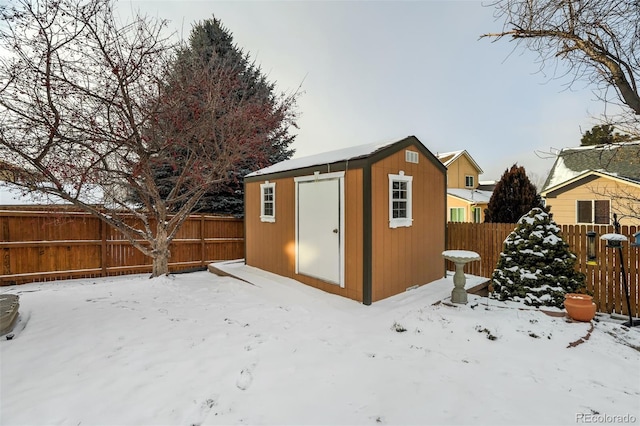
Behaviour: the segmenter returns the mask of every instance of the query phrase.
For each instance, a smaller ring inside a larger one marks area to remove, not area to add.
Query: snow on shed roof
[[[367,157],[380,150],[406,139],[387,142],[375,143],[355,146],[303,157],[286,160],[248,174],[247,177],[258,176],[298,169],[320,165],[358,159]],[[420,143],[418,139],[414,139]]]

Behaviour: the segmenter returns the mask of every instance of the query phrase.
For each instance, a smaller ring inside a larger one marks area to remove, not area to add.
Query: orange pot
[[[592,296],[576,293],[567,293],[565,296],[564,306],[568,314],[573,320],[587,322],[591,321],[594,317],[596,312],[596,305],[592,300]]]

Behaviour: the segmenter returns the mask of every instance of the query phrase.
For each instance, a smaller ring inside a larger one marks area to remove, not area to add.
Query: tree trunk
[[[169,243],[166,230],[159,227],[157,234],[152,255],[153,261],[152,278],[169,274],[169,267],[168,265],[170,256]]]

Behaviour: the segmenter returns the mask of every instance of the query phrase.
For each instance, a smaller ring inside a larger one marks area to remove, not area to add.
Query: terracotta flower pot
[[[574,293],[567,293],[565,296],[564,306],[570,318],[577,321],[589,322],[594,318],[596,311],[596,305],[592,300],[592,296],[586,294]]]

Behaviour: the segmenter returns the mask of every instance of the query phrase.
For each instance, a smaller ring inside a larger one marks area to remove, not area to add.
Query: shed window
[[[275,182],[269,183],[267,180],[265,183],[260,185],[261,193],[261,211],[260,218],[262,222],[275,222]]]
[[[418,164],[419,162],[419,157],[418,152],[407,150],[405,152],[405,161],[410,163],[414,163]]]
[[[466,176],[465,177],[465,187],[470,188],[474,188],[474,176],[468,175]]]
[[[405,176],[402,170],[397,175],[393,174],[389,174],[389,225],[391,228],[404,227],[408,227],[412,225],[412,176]]]
[[[610,200],[577,200],[577,223],[610,224]]]
[[[464,207],[454,207],[456,208],[451,208],[449,209],[450,213],[450,217],[449,218],[450,222],[464,222],[465,220],[465,211]]]

